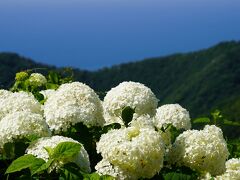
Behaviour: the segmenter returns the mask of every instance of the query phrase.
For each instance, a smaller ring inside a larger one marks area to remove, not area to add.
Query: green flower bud
[[[23,71],[22,72],[16,73],[15,80],[18,81],[22,81],[26,80],[29,76],[27,72]]]

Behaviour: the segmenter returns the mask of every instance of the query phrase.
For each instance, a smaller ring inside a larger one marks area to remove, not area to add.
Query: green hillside
[[[147,59],[142,61],[118,65],[110,68],[104,68],[93,72],[74,69],[75,79],[84,82],[97,91],[106,91],[123,81],[131,80],[140,82],[150,87],[160,100],[160,104],[173,103],[179,103],[188,109],[191,113],[192,117],[197,117],[203,115],[208,115],[211,110],[218,108],[223,111],[224,114],[231,119],[236,120],[240,119],[240,46],[240,42],[233,41],[219,44],[211,48],[195,52],[180,54],[175,54],[170,56]],[[13,81],[15,72],[25,69],[37,68],[42,67],[46,68],[48,66],[36,63],[28,59],[21,57],[16,54],[0,53],[0,82],[3,87],[7,87]]]

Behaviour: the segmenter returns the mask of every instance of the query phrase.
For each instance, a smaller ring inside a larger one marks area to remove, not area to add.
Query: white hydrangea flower
[[[14,112],[5,116],[0,122],[0,144],[1,148],[5,143],[12,142],[16,139],[20,139],[29,135],[36,135],[40,137],[44,136],[48,136],[50,135],[50,131],[47,125],[47,124],[43,118],[43,116],[39,114],[35,114],[28,111],[20,111],[18,112]]]
[[[3,99],[7,98],[11,93],[12,95],[12,92],[7,90],[1,89],[0,90],[0,101]]]
[[[42,114],[41,104],[37,101],[31,93],[23,92],[17,92],[13,93],[9,93],[8,96],[3,99],[1,99],[0,104],[0,121],[5,116],[10,113],[12,113],[20,111],[29,111],[33,113]]]
[[[174,126],[178,129],[183,129],[187,130],[191,128],[191,121],[189,113],[186,109],[182,108],[179,104],[166,104],[168,105],[164,105],[158,108],[157,111],[156,115],[154,118],[154,123],[156,127],[160,129],[168,124],[172,124]]]
[[[143,128],[150,128],[154,130],[155,129],[152,118],[147,114],[146,114],[139,116],[136,114],[134,114],[133,116],[133,120],[128,124],[132,127]]]
[[[101,175],[109,175],[113,177],[115,178],[113,179],[120,180],[136,180],[138,179],[136,174],[129,174],[131,173],[125,170],[122,170],[120,167],[116,166],[114,166],[106,160],[104,159],[102,159],[95,167],[97,173]]]
[[[160,171],[163,165],[164,147],[163,141],[160,135],[154,130],[150,128],[139,128],[134,126],[132,127],[125,128],[114,130],[112,130],[107,133],[102,135],[99,142],[97,144],[97,152],[101,154],[103,158],[113,165],[120,168],[122,171],[126,171],[130,174],[134,174],[137,175],[137,178],[149,178],[153,177],[156,173]]]
[[[37,157],[37,158],[41,158],[46,161],[49,159],[49,156],[46,150],[45,151],[45,147],[49,147],[53,149],[60,143],[65,142],[73,142],[81,144],[79,142],[67,137],[59,136],[53,136],[51,137],[44,137],[39,139],[34,143],[29,146],[26,151],[27,154],[31,154]],[[87,151],[85,150],[83,144],[78,154],[70,160],[68,158],[68,161],[76,163],[83,171],[88,173],[91,172],[90,165],[89,157]],[[65,164],[65,162],[55,162],[55,164],[51,165],[50,170],[50,172],[54,169],[56,168],[56,170],[60,168],[61,166]]]
[[[231,158],[233,159],[229,159],[226,163],[226,172],[220,176],[218,176],[214,179],[219,180],[240,180],[240,158],[236,159],[238,158]]]
[[[38,73],[32,73],[29,78],[29,82],[32,84],[39,86],[45,85],[47,83],[47,79],[42,74]]]
[[[175,142],[173,145],[168,157],[170,162],[175,163],[180,166],[184,165],[194,170],[201,172],[208,172],[212,175],[217,175],[222,174],[225,170],[225,162],[228,157],[229,153],[227,147],[226,141],[224,140],[223,135],[221,129],[213,125],[206,125],[203,130],[197,131],[199,130],[188,130],[184,132],[177,137]]]
[[[43,90],[39,92],[44,96],[44,99],[47,99],[51,96],[56,92],[54,89],[46,89],[48,90]]]
[[[70,126],[75,124],[81,122],[88,126],[102,126],[105,122],[103,118],[103,112],[101,102],[97,94],[88,86],[82,83],[78,82],[71,83],[67,83],[62,85],[57,89],[55,93],[50,96],[45,103],[44,108],[44,114],[47,122],[50,127],[50,129],[57,133],[61,131],[66,131]]]
[[[105,119],[107,124],[112,123],[119,122],[123,121],[121,119],[121,114],[123,109],[128,106],[135,110],[135,112],[139,115],[145,114],[149,114],[151,117],[155,115],[157,106],[158,104],[158,100],[154,94],[149,88],[144,85],[140,83],[129,81],[131,82],[123,82],[121,83],[117,86],[111,89],[106,95],[103,102],[104,114]]]
[[[226,168],[228,172],[230,170],[235,171],[239,171],[240,174],[240,158],[231,158],[233,159],[229,159],[226,163]]]

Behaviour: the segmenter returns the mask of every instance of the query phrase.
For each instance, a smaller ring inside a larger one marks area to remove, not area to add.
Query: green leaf
[[[60,86],[59,85],[52,83],[47,83],[46,86],[47,89],[56,89]]]
[[[26,155],[20,157],[12,162],[10,166],[7,168],[6,173],[7,174],[23,170],[23,169],[30,168],[37,166],[37,165],[45,163],[45,161],[43,159],[37,158],[34,156],[30,154]]]
[[[211,114],[213,118],[212,121],[213,119],[213,124],[216,125],[224,123],[223,122],[223,117],[220,110],[216,109],[216,110],[211,113]]]
[[[179,173],[173,172],[171,172],[164,175],[164,180],[192,180],[193,179],[191,175]]]
[[[48,77],[50,82],[54,84],[58,84],[59,82],[59,77],[57,73],[52,71],[50,71]]]
[[[54,148],[50,158],[57,160],[60,159],[68,159],[73,157],[77,154],[78,154],[81,148],[81,144],[73,142],[63,142],[61,143],[60,143]]]
[[[240,139],[231,139],[233,140],[228,140],[227,143],[228,149],[230,153],[230,157],[228,158],[240,158]]]
[[[43,94],[39,93],[40,92],[36,92],[34,93],[33,93],[35,98],[40,102],[44,100],[44,98]]]
[[[125,126],[128,126],[128,124],[131,120],[132,122],[133,116],[133,115],[135,112],[135,110],[128,106],[124,108],[123,108],[121,116],[124,122]]]
[[[169,123],[170,124],[165,125],[167,126],[162,126],[160,130],[163,132],[166,132],[166,130],[171,128],[173,125]]]
[[[205,117],[201,117],[203,118],[198,118],[193,120],[193,123],[196,124],[209,124],[211,122],[209,118]]]
[[[107,133],[109,130],[114,129],[120,129],[121,128],[121,124],[117,123],[113,123],[108,125],[107,125],[102,128],[102,133]]]
[[[44,163],[40,164],[39,162],[37,165],[37,162],[34,166],[30,167],[31,173],[33,175],[41,172],[46,170],[50,167],[54,160],[55,159],[49,159],[46,163],[44,160]]]
[[[53,153],[53,149],[50,147],[44,147],[44,148],[47,152],[49,156],[50,157],[51,157]]]
[[[4,145],[3,150],[3,154],[4,160],[5,158],[8,159],[13,159],[15,155],[14,151],[15,149],[15,147],[13,143],[7,143],[5,144]]]
[[[240,123],[238,122],[236,122],[228,120],[225,119],[223,123],[224,125],[233,126],[240,126]]]
[[[35,141],[40,138],[38,135],[28,135],[25,137],[28,142],[32,142]]]
[[[111,176],[107,175],[100,176],[100,175],[96,173],[91,173],[93,174],[86,174],[82,175],[84,176],[83,180],[113,180],[116,179]]]
[[[63,180],[74,180],[83,179],[83,176],[79,168],[76,164],[72,163],[67,163],[69,164],[65,164],[61,169],[60,176],[60,180],[62,179]]]
[[[171,133],[171,142],[174,143],[176,139],[184,130],[185,129],[178,129],[174,126],[173,125],[169,126],[167,130],[169,130]]]

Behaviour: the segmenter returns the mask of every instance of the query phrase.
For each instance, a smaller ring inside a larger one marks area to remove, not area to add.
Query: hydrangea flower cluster
[[[240,179],[240,159],[231,159],[226,162],[229,155],[226,142],[223,137],[222,130],[214,125],[206,125],[203,130],[191,130],[191,121],[189,112],[178,104],[168,104],[157,108],[158,100],[152,91],[147,87],[140,83],[130,81],[121,83],[109,91],[102,102],[94,91],[88,86],[79,82],[75,82],[63,84],[56,90],[44,90],[40,92],[46,100],[44,105],[40,104],[31,93],[21,92],[12,92],[4,90],[0,90],[0,153],[4,152],[2,148],[5,144],[30,135],[35,135],[41,138],[32,143],[27,149],[26,153],[42,159],[47,162],[50,158],[46,148],[55,148],[59,143],[66,142],[73,142],[81,144],[81,148],[79,152],[76,156],[69,159],[54,161],[48,169],[49,173],[53,171],[62,169],[64,164],[71,162],[75,163],[83,172],[91,173],[89,155],[81,143],[68,137],[64,137],[59,135],[51,136],[51,134],[67,134],[72,132],[65,133],[71,126],[81,122],[88,127],[97,126],[102,126],[117,122],[122,125],[120,129],[113,129],[102,135],[96,145],[96,151],[101,154],[102,160],[95,165],[95,170],[101,175],[112,175],[115,179],[126,180],[135,180],[143,178],[152,178],[163,169],[165,162],[168,163],[166,169],[172,165],[185,166],[205,175],[204,179],[208,179],[213,177],[217,180],[230,179]],[[41,86],[48,82],[43,75],[34,72],[29,78],[29,82]],[[162,128],[166,128],[168,124],[172,124],[177,129],[186,130],[176,138],[175,142],[172,144],[172,135],[169,129],[162,130]],[[123,111],[126,107],[135,113],[130,112],[130,118],[124,118]],[[91,128],[88,135],[93,136],[88,139],[99,137],[100,134],[91,134],[95,128]],[[26,78],[24,73],[18,75],[18,78]],[[73,132],[75,139],[79,132]],[[105,132],[105,127],[100,132]],[[94,140],[91,145],[88,148],[96,142]],[[126,119],[127,123],[122,120]]]
[[[42,74],[38,73],[32,73],[29,78],[29,82],[34,85],[39,86],[45,85],[47,83],[47,79]]]
[[[189,113],[186,109],[182,108],[179,104],[167,104],[158,108],[157,111],[156,115],[154,118],[154,123],[156,127],[160,129],[168,124],[172,124],[174,126],[178,129],[184,129],[186,130],[191,129],[191,121]]]
[[[79,142],[67,137],[59,136],[53,136],[51,137],[44,137],[39,139],[34,143],[29,146],[26,151],[27,154],[31,154],[37,157],[37,158],[41,158],[45,160],[46,162],[49,158],[49,156],[45,148],[46,147],[55,148],[59,143],[64,142],[73,142],[81,144]],[[82,146],[77,156],[73,157],[74,158],[66,161],[71,162],[73,162],[79,166],[84,172],[89,172],[91,171],[89,157],[87,152],[82,145]],[[66,163],[67,162],[60,162],[58,161],[51,165],[50,170],[51,171],[54,169],[59,169],[60,167]]]
[[[238,158],[231,158],[233,159],[229,159],[226,163],[226,172],[223,174],[219,176],[213,179],[220,180],[239,180],[240,178],[240,158],[236,159]]]
[[[0,92],[0,101],[8,97],[12,92],[5,90],[1,89]]]
[[[225,170],[225,163],[228,157],[229,153],[227,147],[226,141],[224,140],[223,135],[221,129],[213,125],[206,125],[203,130],[197,131],[199,130],[188,130],[184,132],[177,137],[169,154],[169,160],[171,163],[175,163],[180,166],[184,165],[190,168],[199,172],[208,172],[212,175],[217,175],[222,174]]]
[[[152,118],[147,114],[139,116],[136,114],[134,114],[133,117],[132,121],[128,124],[132,127],[135,127],[140,129],[141,128],[149,128],[155,130],[155,129]]]
[[[136,114],[140,115],[145,114],[149,114],[151,117],[155,115],[157,106],[158,104],[158,100],[154,94],[149,88],[144,85],[140,83],[134,82],[122,82],[117,86],[111,89],[106,95],[103,102],[104,114],[105,119],[107,124],[108,124],[116,122],[123,124],[121,120],[121,114],[122,110],[126,107],[130,107],[135,110]]]
[[[56,92],[49,96],[44,106],[44,115],[48,124],[50,127],[50,129],[56,133],[67,130],[70,126],[75,124],[81,122],[88,126],[102,126],[104,123],[102,105],[100,100],[97,94],[88,86],[82,83],[78,82],[74,82],[72,83],[67,83],[60,86],[56,91]]]
[[[38,114],[42,114],[42,110],[41,105],[34,97],[31,93],[23,92],[16,92],[14,93],[2,91],[1,90],[2,94],[0,97],[1,101],[0,102],[0,120],[6,116],[7,114],[22,111],[27,111]]]
[[[26,136],[31,135],[36,135],[40,137],[44,136],[48,136],[50,135],[50,131],[45,121],[42,116],[43,115],[37,114],[35,114],[28,111],[21,111],[17,112],[11,113],[5,116],[0,122],[0,147],[2,147],[6,143],[12,142],[16,139],[20,139]]]
[[[158,132],[151,128],[146,127],[140,128],[138,123],[138,125],[129,127],[116,130],[112,130],[107,133],[102,135],[99,142],[97,144],[97,152],[101,154],[104,160],[105,160],[111,164],[109,171],[111,172],[115,172],[120,175],[114,176],[121,179],[121,172],[128,172],[127,176],[131,177],[142,178],[149,178],[153,177],[156,173],[160,171],[163,165],[163,158],[165,149],[163,141],[161,137]],[[99,173],[107,173],[106,169],[101,169],[102,164],[95,166]]]
[[[103,175],[109,175],[113,177],[118,180],[137,180],[138,178],[139,177],[135,174],[129,172],[129,171],[122,169],[118,166],[115,166],[110,163],[105,159],[102,159],[95,167],[96,170],[98,174]]]

